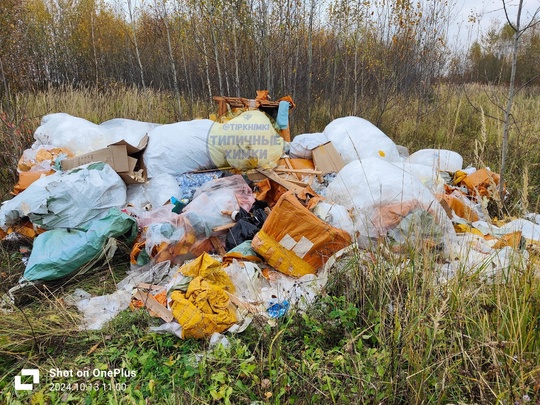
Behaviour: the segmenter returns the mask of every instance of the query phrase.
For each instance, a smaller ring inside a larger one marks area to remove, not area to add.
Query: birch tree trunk
[[[135,26],[135,21],[134,17],[132,4],[131,0],[127,0],[128,11],[129,19],[129,23],[131,30],[133,38],[133,42],[135,49],[136,59],[138,64],[140,77],[141,79],[141,83],[144,90],[146,87],[144,75],[144,71],[141,59],[139,47],[137,37]]]

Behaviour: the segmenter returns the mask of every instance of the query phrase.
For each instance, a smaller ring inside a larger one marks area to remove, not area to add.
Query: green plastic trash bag
[[[21,281],[48,281],[60,279],[75,272],[83,266],[100,255],[109,238],[118,238],[124,235],[129,241],[133,241],[137,233],[137,225],[135,219],[114,208],[109,210],[106,216],[101,219],[95,220],[88,225],[86,229],[55,229],[39,235],[35,240],[29,260]]]

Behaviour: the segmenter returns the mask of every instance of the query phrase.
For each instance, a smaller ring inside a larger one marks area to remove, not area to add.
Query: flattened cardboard
[[[336,173],[340,171],[345,165],[345,164],[341,156],[330,141],[312,150],[312,155],[314,164],[316,169],[324,174],[332,173]]]
[[[64,159],[61,163],[63,170],[69,170],[80,166],[86,164],[100,161],[109,164],[120,176],[126,184],[134,184],[146,181],[146,169],[143,162],[142,155],[148,141],[148,135],[145,135],[137,146],[132,145],[123,140],[110,145],[102,149],[68,159]],[[143,177],[139,180],[132,178],[135,171],[143,169]]]
[[[110,145],[106,148],[73,157],[62,161],[62,170],[69,170],[89,163],[101,161],[109,165],[117,172],[129,172],[129,167],[127,149],[125,145]]]

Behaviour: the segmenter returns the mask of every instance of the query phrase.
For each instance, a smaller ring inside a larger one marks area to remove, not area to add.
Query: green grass
[[[403,256],[389,253],[373,256],[358,252],[345,259],[336,267],[327,287],[327,292],[305,313],[290,313],[273,327],[258,318],[243,334],[228,336],[232,347],[208,350],[208,341],[182,340],[172,336],[147,333],[148,326],[157,322],[144,311],[125,311],[100,332],[77,332],[77,315],[50,298],[20,309],[0,322],[0,336],[12,336],[17,346],[2,344],[2,396],[9,403],[59,403],[68,398],[72,403],[179,404],[214,403],[292,403],[305,404],[328,403],[486,403],[535,403],[540,400],[540,366],[537,361],[540,344],[540,282],[532,264],[526,268],[513,269],[512,277],[504,283],[487,283],[477,274],[460,274],[445,285],[436,281],[430,252],[408,254],[409,263],[398,271]],[[20,368],[38,367],[45,378],[39,390],[32,393],[14,392],[11,381]],[[136,372],[136,376],[73,378],[48,378],[50,368],[78,370],[107,370],[122,369]],[[50,382],[112,384],[113,391],[69,392],[50,391]]]
[[[244,333],[228,336],[231,346],[209,350],[209,341],[181,340],[173,336],[148,333],[148,327],[159,322],[144,311],[124,311],[100,332],[78,331],[79,319],[77,312],[63,305],[61,297],[79,287],[96,294],[110,293],[129,267],[126,247],[111,264],[48,291],[37,292],[34,300],[0,317],[0,402],[10,404],[214,404],[374,404],[461,404],[532,404],[540,402],[540,281],[535,248],[526,267],[516,261],[503,278],[488,282],[480,273],[461,270],[448,282],[440,282],[435,270],[442,260],[435,252],[413,247],[399,255],[382,246],[371,252],[353,251],[333,269],[325,293],[306,313],[289,313],[273,326],[258,318]],[[463,154],[465,165],[483,163],[497,171],[502,112],[489,100],[502,98],[505,90],[477,86],[464,89],[439,87],[429,105],[419,105],[411,100],[383,116],[382,129],[399,144],[407,145],[411,151],[426,147],[443,147]],[[66,89],[61,93],[52,91],[25,97],[25,114],[5,112],[22,126],[35,127],[35,118],[49,112],[62,111],[97,122],[119,117],[169,123],[173,114],[165,94],[114,88],[104,95],[93,89],[82,91]],[[515,113],[520,132],[514,126],[509,183],[509,209],[520,213],[524,192],[530,209],[537,210],[539,191],[538,119],[540,95],[518,96]],[[18,245],[0,244],[0,283],[2,293],[15,284],[24,270]],[[69,370],[134,370],[136,376],[50,378],[50,368]],[[13,380],[23,367],[41,370],[42,382],[34,392],[14,391]],[[51,382],[101,384],[99,390],[88,392],[51,390]],[[316,118],[319,131],[333,116],[323,104]],[[206,116],[211,108],[202,102],[193,116]],[[4,123],[1,139],[13,139],[14,132]],[[12,188],[10,173],[2,183],[4,196]],[[27,148],[32,141],[28,135],[20,142]],[[528,179],[524,184],[523,169],[528,166]]]

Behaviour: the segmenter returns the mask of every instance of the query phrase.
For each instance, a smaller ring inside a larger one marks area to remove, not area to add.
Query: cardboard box
[[[147,144],[149,135],[145,135],[137,146],[132,145],[123,140],[110,145],[105,148],[67,159],[64,159],[61,163],[63,170],[69,170],[80,166],[86,164],[100,161],[109,164],[120,176],[126,184],[131,184],[144,183],[147,178],[142,155]],[[141,171],[141,175],[135,175],[136,171]]]
[[[322,172],[322,174],[335,173],[339,172],[345,165],[345,164],[341,156],[330,141],[312,150],[312,155],[314,164],[316,169]]]

